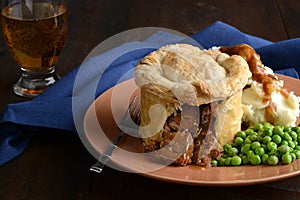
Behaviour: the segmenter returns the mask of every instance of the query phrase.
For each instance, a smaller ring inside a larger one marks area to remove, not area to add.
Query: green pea
[[[279,136],[281,135],[274,135],[273,134],[272,139],[276,144],[280,144],[282,140],[283,139]]]
[[[272,138],[269,136],[265,136],[263,139],[263,143],[266,144],[267,144],[272,141]]]
[[[274,149],[268,152],[269,155],[274,155],[280,157],[281,157],[281,153],[278,149]]]
[[[262,130],[264,128],[263,124],[259,123],[258,122],[255,126],[255,130],[258,131]]]
[[[272,136],[273,133],[271,132],[273,132],[272,129],[266,128],[263,130],[263,135],[266,136]]]
[[[238,137],[235,138],[235,144],[238,146],[242,146],[243,142],[244,144],[244,139],[243,138],[238,136]]]
[[[263,164],[267,164],[268,163],[269,155],[268,154],[264,154],[261,156],[261,160]]]
[[[294,149],[296,150],[300,150],[300,145],[296,145]]]
[[[230,144],[225,144],[223,147],[225,153],[227,153],[229,149],[233,148],[232,147],[232,145]]]
[[[299,136],[300,132],[300,127],[295,127],[295,130],[294,130]]]
[[[275,126],[273,130],[273,132],[275,135],[279,135],[282,136],[283,135],[283,131],[282,127],[278,126]]]
[[[230,166],[231,164],[232,157],[227,157],[225,160],[225,166]]]
[[[258,136],[255,134],[253,134],[249,136],[251,141],[253,141],[251,142],[257,141]]]
[[[296,145],[295,146],[295,142],[291,141],[288,142],[290,147],[294,149]]]
[[[284,154],[289,152],[290,151],[290,147],[286,145],[282,145],[278,147],[278,149],[280,152],[280,153]]]
[[[224,166],[225,164],[225,158],[221,157],[220,159],[219,157],[218,164],[220,166]]]
[[[236,135],[238,136],[236,137],[242,137],[240,138],[245,139],[247,135],[246,134],[244,131],[238,131]]]
[[[288,141],[288,142],[293,140],[291,136],[290,137],[289,133],[284,133],[283,138],[284,140]]]
[[[250,129],[252,129],[255,133],[256,129],[255,125],[251,125],[247,128]]]
[[[260,143],[256,141],[257,142],[253,142],[251,145],[251,149],[254,150],[257,148],[261,147],[261,144]]]
[[[258,132],[253,131],[250,135],[258,135]]]
[[[251,141],[250,136],[247,136],[244,141],[245,144],[251,144],[252,143],[252,139]]]
[[[294,131],[290,131],[289,134],[291,136],[293,140],[297,140],[297,136],[298,136],[296,132]]]
[[[300,158],[300,150],[294,150],[293,152],[296,156],[297,160],[298,159]]]
[[[268,164],[271,165],[277,165],[279,162],[279,160],[277,156],[273,155],[269,156],[268,160]]]
[[[282,140],[281,145],[287,145],[288,146],[289,145],[288,141],[284,140]]]
[[[258,142],[263,143],[263,138],[264,138],[261,133],[260,135],[259,133],[257,140]]]
[[[291,127],[285,126],[283,130],[285,132],[290,132],[291,131]]]
[[[265,155],[265,151],[263,147],[259,147],[255,149],[255,154],[261,156]]]
[[[297,158],[296,154],[292,152],[290,154],[292,158],[292,162],[296,160]]]
[[[242,161],[241,157],[237,156],[233,156],[231,160],[231,165],[236,166],[237,166],[241,165]]]
[[[261,159],[260,156],[256,155],[252,155],[250,158],[250,163],[253,165],[259,165],[261,163]]]
[[[273,125],[268,122],[264,122],[263,124],[264,128],[268,128],[273,129],[275,127]]]
[[[218,161],[216,160],[212,160],[211,163],[212,167],[214,167],[218,166]]]
[[[266,144],[263,144],[261,145],[265,152],[267,152],[268,151],[267,146]]]
[[[249,162],[249,159],[247,155],[243,155],[242,158],[242,164],[246,165],[249,164],[250,160]]]
[[[290,164],[292,161],[292,156],[288,153],[286,153],[282,155],[282,159],[281,157],[283,163],[286,164]]]
[[[251,149],[251,145],[249,144],[244,144],[241,148],[241,153],[246,155],[249,150]]]
[[[300,135],[298,135],[297,138],[297,142],[300,143]]]
[[[232,156],[236,155],[238,153],[238,149],[234,147],[230,148],[227,152],[227,155]]]
[[[252,134],[256,132],[252,129],[250,128],[249,127],[246,131],[245,129],[245,132],[247,136]]]
[[[277,144],[271,141],[271,143],[270,141],[267,145],[267,148],[270,152],[271,151],[275,149],[276,151],[277,147]]]
[[[253,150],[249,150],[246,155],[247,155],[249,159],[254,155],[255,155],[255,152]]]

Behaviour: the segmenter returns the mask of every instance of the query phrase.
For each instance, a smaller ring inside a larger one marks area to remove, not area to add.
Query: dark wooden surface
[[[46,132],[41,132],[35,135],[23,154],[6,164],[0,167],[0,199],[200,199],[204,198],[217,199],[300,199],[300,177],[295,177],[280,181],[257,185],[238,187],[205,187],[181,185],[158,181],[133,174],[120,172],[107,167],[101,175],[91,173],[88,168],[96,161],[85,149],[76,133],[65,132],[56,130],[50,130]],[[300,36],[300,0],[229,0],[225,1],[217,0],[153,0],[149,1],[135,0],[78,0],[69,2],[69,27],[68,38],[57,67],[59,74],[63,76],[82,62],[85,57],[95,46],[114,34],[130,29],[140,27],[162,27],[172,29],[190,35],[208,26],[218,20],[228,23],[247,33],[273,41],[279,41]],[[10,92],[10,88],[20,75],[14,61],[9,53],[1,35],[0,42],[0,114],[4,111],[7,104],[28,100],[16,96]]]

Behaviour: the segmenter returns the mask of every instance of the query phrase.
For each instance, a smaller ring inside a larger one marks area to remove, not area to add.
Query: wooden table
[[[89,167],[96,161],[85,149],[76,133],[66,132],[58,130],[50,130],[35,135],[23,154],[6,164],[0,167],[0,199],[129,199],[200,199],[204,197],[214,199],[300,199],[300,176],[280,181],[257,185],[238,187],[206,187],[182,185],[159,181],[134,174],[120,172],[107,167],[102,174],[96,174],[89,171]],[[69,1],[69,16],[70,22],[67,42],[57,65],[57,69],[60,75],[64,75],[80,64],[90,51],[99,43],[113,35],[126,30],[139,27],[162,27],[172,29],[190,35],[210,25],[215,21],[220,20],[236,27],[244,32],[273,41],[279,41],[300,36],[300,2],[296,0],[245,0],[241,1],[233,0],[222,1],[218,0],[171,0],[167,1],[163,0],[142,1],[138,0],[112,0],[108,1],[100,0],[79,0],[77,1]],[[20,74],[1,36],[0,45],[0,113],[4,111],[6,104],[28,100],[15,96],[10,89]]]

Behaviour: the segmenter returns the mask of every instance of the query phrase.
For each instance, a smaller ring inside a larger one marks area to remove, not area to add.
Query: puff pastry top
[[[229,55],[221,52],[217,49],[211,50],[200,50],[199,48],[186,44],[171,44],[163,47],[151,53],[139,62],[135,69],[135,76],[136,84],[140,87],[147,85],[154,85],[158,87],[164,88],[165,93],[162,95],[166,95],[171,99],[177,99],[181,104],[186,103],[190,105],[198,105],[205,104],[224,99],[233,95],[242,90],[251,76],[247,62],[240,56],[236,55],[229,56]]]

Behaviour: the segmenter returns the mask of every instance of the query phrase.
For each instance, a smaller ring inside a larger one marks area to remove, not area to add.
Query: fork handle
[[[114,151],[118,146],[117,146],[122,139],[126,134],[125,132],[121,131],[110,146],[105,150],[103,154],[102,153],[98,160],[94,165],[90,167],[90,171],[96,172],[97,173],[101,173],[106,163],[107,163],[111,156]]]

